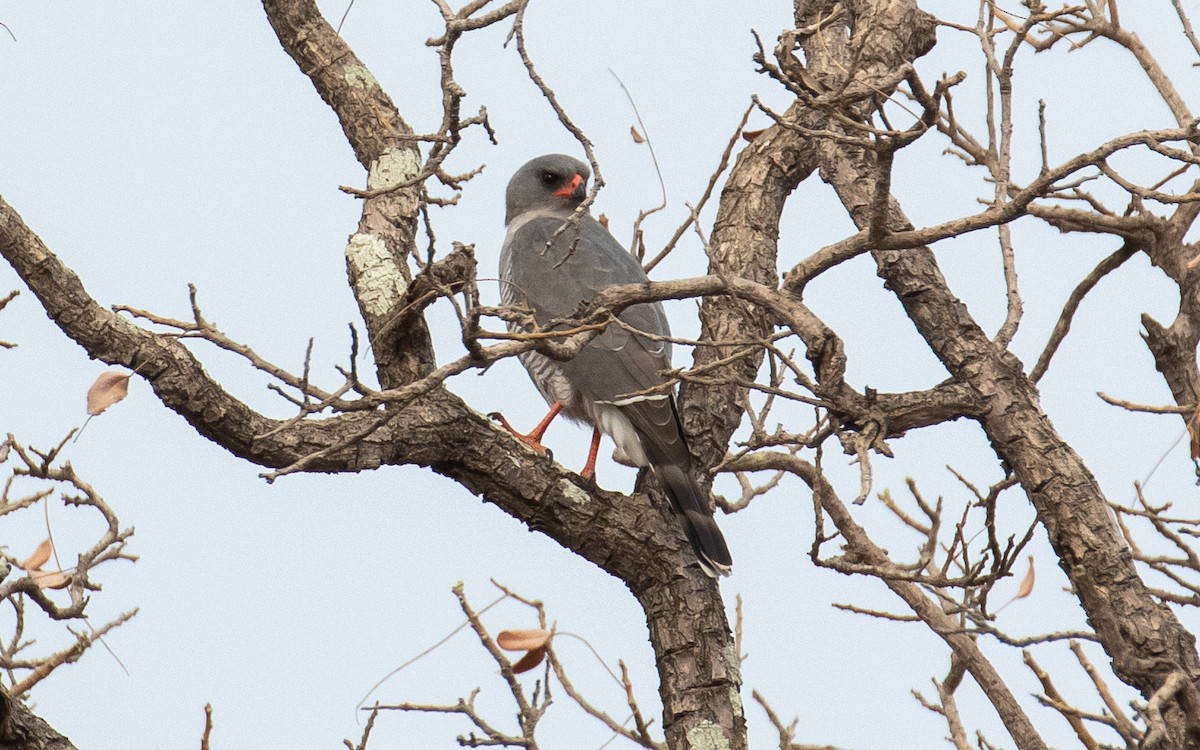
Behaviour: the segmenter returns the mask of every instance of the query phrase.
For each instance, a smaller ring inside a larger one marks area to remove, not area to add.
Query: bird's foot
[[[594,471],[584,474],[579,474],[581,480],[580,485],[581,486],[591,490],[603,490],[599,483]]]
[[[540,438],[545,429],[539,430],[535,430],[529,434],[521,433],[514,428],[500,412],[494,412],[487,414],[488,418],[496,422],[507,431],[515,438],[523,443],[540,455],[545,456],[552,461],[554,456],[551,451],[542,444]]]

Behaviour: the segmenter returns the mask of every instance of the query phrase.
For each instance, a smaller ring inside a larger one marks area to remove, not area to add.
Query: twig
[[[343,741],[348,750],[366,750],[370,735],[374,728],[375,722],[379,715],[380,706],[378,702],[372,707],[372,710],[366,722],[360,741],[356,744],[347,739]]]
[[[752,690],[752,697],[763,709],[766,713],[770,722],[775,728],[778,733],[780,750],[789,750],[795,735],[795,729],[798,722],[795,720],[789,725],[785,726],[778,716],[762,695],[756,690]]]
[[[336,27],[335,32],[336,34],[340,35],[343,26],[354,4],[355,0],[349,0],[345,9]],[[206,707],[206,709],[211,717],[211,707]]]
[[[733,133],[728,141],[716,168],[710,176],[704,192],[697,202],[694,210],[689,211],[687,219],[680,225],[661,251],[653,258],[644,265],[644,270],[648,273],[656,266],[671,252],[706,204],[710,197],[720,176],[727,167],[734,147],[739,140],[742,132],[747,124],[750,114],[756,108],[752,102],[747,108]]]
[[[6,690],[10,696],[17,697],[26,694],[29,690],[48,676],[54,670],[63,665],[77,662],[86,650],[105,634],[126,622],[137,614],[138,609],[125,612],[91,633],[76,633],[72,631],[76,638],[76,642],[65,649],[40,659],[29,674]]]
[[[210,750],[210,739],[213,728],[213,708],[211,703],[206,703],[204,708],[205,718],[205,723],[201,739],[200,746],[201,750]]]
[[[1100,675],[1084,652],[1082,647],[1078,641],[1073,640],[1069,642],[1070,649],[1075,655],[1080,664],[1088,675],[1101,698],[1107,707],[1113,719],[1114,728],[1126,742],[1128,746],[1134,746],[1142,739],[1142,733],[1126,716],[1109,690],[1106,682]]]
[[[831,605],[835,608],[853,613],[866,615],[871,617],[898,622],[921,622],[921,618],[916,615],[907,615],[865,608],[854,605],[835,602]]]
[[[661,750],[666,746],[656,742],[648,735],[647,724],[641,715],[632,692],[632,686],[618,680],[624,690],[635,720],[637,729],[632,732],[605,712],[597,708],[580,693],[567,676],[562,664],[553,648],[547,648],[547,657],[556,677],[569,697],[585,712],[602,723],[615,734],[623,737],[643,747],[653,750]],[[628,677],[622,661],[621,665],[624,676]]]
[[[1182,6],[1180,0],[1172,0],[1172,3],[1181,22],[1185,35],[1198,55],[1200,57],[1200,42],[1197,38],[1189,18]]]
[[[912,691],[915,698],[927,709],[942,716],[946,720],[950,735],[950,739],[956,750],[971,750],[953,693],[961,679],[952,680],[949,676],[945,681],[940,682],[935,679],[931,679],[938,693],[940,705],[928,702],[916,689]]]
[[[512,664],[489,634],[479,618],[481,614],[474,611],[466,597],[463,585],[461,583],[451,588],[469,624],[481,643],[500,667],[501,675],[507,684],[519,711],[519,719],[527,739],[532,737],[533,722],[540,713],[529,702],[520,683],[512,669]]]
[[[1048,369],[1051,360],[1069,331],[1074,316],[1086,295],[1106,276],[1114,271],[1137,253],[1139,249],[1134,243],[1126,242],[1120,248],[1100,262],[1073,290],[1064,307],[1046,345],[1029,375],[1032,382],[1038,382]]]
[[[402,663],[375,682],[355,707],[356,711],[363,709],[363,705],[379,687],[398,673],[435,651],[464,629],[470,624],[469,620],[465,620],[455,627],[443,637],[419,653]],[[507,593],[494,600],[478,611],[477,616],[485,613],[509,597]]]
[[[1103,392],[1097,392],[1097,396],[1108,404],[1131,411],[1158,414],[1180,414],[1189,415],[1196,411],[1196,405],[1151,405],[1141,404],[1113,397]]]
[[[610,67],[607,71],[612,75],[627,98],[646,144],[660,185],[661,201],[658,206],[644,210],[640,210],[633,226],[633,236],[629,250],[641,261],[644,255],[644,242],[642,238],[641,224],[649,216],[666,208],[667,204],[667,195],[664,179],[653,146],[653,141],[641,117],[635,101],[622,80]]]
[[[579,211],[584,211],[594,202],[595,196],[605,184],[594,151],[593,144],[580,128],[573,122],[559,102],[555,94],[538,72],[526,48],[523,24],[529,0],[522,0],[515,12],[515,19],[509,38],[515,38],[518,52],[531,80],[543,94],[563,126],[572,134],[582,147],[593,170],[593,185],[587,197],[579,207]]]
[[[1023,654],[1024,661],[1042,685],[1045,695],[1055,703],[1057,707],[1066,705],[1047,673],[1037,664],[1029,651],[1025,650]],[[1080,741],[1087,750],[1099,750],[1099,746],[1085,726],[1075,711],[1064,711],[1060,709],[1060,713],[1072,727]]]
[[[1169,735],[1165,721],[1162,714],[1164,703],[1174,698],[1176,694],[1190,686],[1191,680],[1183,671],[1173,671],[1148,701],[1145,712],[1148,726],[1142,745],[1146,750],[1153,750],[1168,740]]]

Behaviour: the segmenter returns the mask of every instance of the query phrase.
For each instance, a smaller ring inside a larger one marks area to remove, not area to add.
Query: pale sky
[[[128,399],[92,422],[66,455],[136,531],[129,548],[141,561],[104,565],[89,610],[96,625],[135,606],[141,614],[106,639],[130,673],[97,648],[34,690],[35,710],[81,748],[197,746],[206,701],[215,705],[214,747],[333,748],[362,732],[354,707],[375,681],[462,622],[450,587],[461,580],[477,607],[496,598],[489,576],[545,604],[560,630],[583,635],[615,670],[618,657],[630,664],[642,709],[660,724],[656,677],[641,610],[620,583],[447,480],[413,467],[343,476],[290,476],[268,486],[254,467],[204,440],[135,379]],[[209,320],[271,360],[299,371],[307,340],[315,337],[314,380],[335,386],[348,353],[347,322],[362,325],[345,281],[344,245],[358,218],[359,202],[336,188],[365,181],[332,113],[280,48],[258,4],[223,1],[159,3],[0,2],[0,68],[0,193],[100,300],[186,318],[190,281]],[[533,3],[526,21],[531,55],[570,113],[594,141],[608,185],[596,202],[624,244],[638,210],[658,203],[658,184],[646,150],[628,136],[633,115],[609,68],[619,74],[636,100],[661,162],[670,208],[644,225],[652,252],[668,239],[698,196],[752,93],[782,110],[789,97],[754,68],[752,28],[770,45],[792,19],[789,2],[683,4]],[[832,601],[895,611],[900,605],[879,582],[818,570],[806,557],[813,533],[808,489],[789,481],[740,515],[718,518],[735,558],[734,574],[721,585],[730,612],[739,593],[746,603],[745,691],[752,747],[776,747],[778,740],[749,689],[761,691],[782,717],[800,716],[798,741],[854,748],[935,746],[947,732],[941,719],[916,705],[909,692],[946,673],[947,647],[919,625],[882,622],[831,608]],[[1145,261],[1137,258],[1093,292],[1042,385],[1043,406],[1115,499],[1126,499],[1183,430],[1179,420],[1126,414],[1100,403],[1096,390],[1139,402],[1168,403],[1169,396],[1137,334],[1142,311],[1168,323],[1177,300]],[[486,104],[500,143],[493,147],[475,130],[447,166],[454,171],[487,164],[454,208],[432,210],[441,253],[455,240],[475,244],[482,277],[493,277],[503,233],[503,188],[515,167],[544,152],[583,153],[530,83],[503,25],[464,37],[455,56],[469,111]],[[1174,125],[1125,53],[1102,41],[1075,52],[1024,56],[1017,75],[1018,180],[1037,172],[1036,101],[1047,99],[1051,161],[1059,161],[1125,131]],[[64,337],[26,291],[0,315],[0,338],[20,345],[0,354],[0,432],[46,449],[83,421],[86,388],[105,368]],[[945,376],[863,256],[814,283],[805,299],[846,339],[851,384],[887,390],[927,387]],[[342,32],[418,132],[441,119],[435,55],[423,42],[441,29],[434,4],[357,1]],[[1111,238],[1065,241],[1029,219],[1013,225],[1027,313],[1013,349],[1028,365],[1035,360],[1068,292],[1115,244]],[[903,496],[906,475],[954,508],[969,500],[947,463],[983,487],[1002,475],[979,429],[964,422],[893,441],[896,459],[875,458],[876,489]],[[480,685],[480,712],[511,730],[514,710],[494,665],[472,635],[463,633],[376,691],[383,702],[452,703]],[[918,225],[970,212],[993,189],[942,151],[946,144],[933,134],[898,158],[894,192]],[[980,233],[935,247],[952,287],[992,331],[1004,317],[995,234]],[[1083,622],[1040,530],[1031,546],[1040,577],[1034,595],[1005,609],[998,624],[1016,634],[1075,628]],[[784,215],[781,268],[853,230],[827,187],[814,176],[797,191]],[[532,425],[544,405],[515,360],[450,384],[476,408]],[[1121,18],[1158,52],[1193,107],[1200,102],[1188,48],[1166,4],[1124,4]],[[926,83],[963,68],[969,75],[956,99],[961,117],[978,110],[983,69],[968,37],[942,28],[937,49],[917,64]],[[450,747],[469,726],[458,718],[390,714],[380,718],[371,747]],[[194,345],[206,368],[248,403],[277,417],[292,414],[258,373],[213,347]],[[542,747],[582,750],[601,746],[611,734],[558,695],[543,725]],[[565,638],[557,645],[571,677],[598,704],[624,719],[624,696],[582,645]],[[1035,708],[1036,682],[1011,651],[986,644],[1050,743],[1071,740],[1062,718]],[[1159,498],[1190,507],[1196,496],[1185,446],[1177,444],[1149,485]],[[97,537],[96,518],[55,503],[50,510],[56,541],[67,560]],[[40,511],[4,517],[0,541],[21,558],[46,535]],[[1002,747],[1010,741],[972,684],[958,694],[966,722]],[[563,422],[547,435],[557,461],[579,468],[589,434]],[[915,540],[887,524],[879,503],[855,510],[894,554],[910,556]],[[690,235],[654,278],[700,275],[705,269],[700,242]],[[458,356],[456,324],[443,302],[430,317],[441,361]],[[1082,674],[1062,644],[1038,649],[1038,659],[1069,685]],[[493,629],[534,626],[531,612],[507,602],[486,617]],[[858,489],[847,457],[827,453],[826,464],[848,500]],[[694,303],[677,301],[668,307],[676,335],[695,334]],[[629,491],[633,473],[607,461],[598,469],[601,486]],[[1016,534],[1032,516],[1023,495],[1010,491],[1003,504]],[[922,7],[973,24],[973,4],[945,0]],[[35,628],[40,646],[66,642],[60,625]],[[0,296],[22,284],[0,264]],[[336,22],[345,4],[321,4]],[[1080,682],[1083,707],[1098,707]]]

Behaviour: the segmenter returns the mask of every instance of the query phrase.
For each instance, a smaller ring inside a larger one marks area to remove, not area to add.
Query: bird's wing
[[[704,570],[712,576],[728,573],[733,560],[708,505],[707,496],[688,473],[691,461],[670,389],[650,394],[638,393],[667,382],[661,371],[671,367],[671,343],[663,338],[670,335],[664,311],[659,302],[630,306],[619,317],[629,328],[612,325],[591,341],[570,361],[556,363],[573,387],[587,399],[612,404],[634,425],[642,448],[683,523],[684,530]],[[587,215],[555,237],[564,220],[562,216],[525,217],[513,222],[502,253],[501,266],[506,304],[527,304],[543,327],[556,318],[567,318],[582,304],[610,285],[648,281],[639,263],[600,225]]]
[[[670,389],[648,394],[639,393],[667,382],[661,371],[671,367],[671,343],[659,337],[670,336],[667,320],[660,302],[632,305],[618,316],[628,329],[613,324],[584,347],[571,361],[558,363],[563,373],[586,398],[619,406],[622,412],[648,440],[643,440],[653,463],[683,463],[688,460]],[[638,262],[591,216],[583,216],[577,225],[570,225],[547,246],[564,222],[560,216],[529,218],[510,232],[502,259],[502,271],[517,302],[527,302],[540,325],[548,325],[553,319],[568,317],[582,304],[610,285],[643,282],[649,280]]]

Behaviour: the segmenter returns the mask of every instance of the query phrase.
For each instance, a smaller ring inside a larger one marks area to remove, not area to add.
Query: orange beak
[[[564,198],[569,198],[579,186],[583,179],[581,175],[575,174],[570,184],[553,193],[554,196]]]

